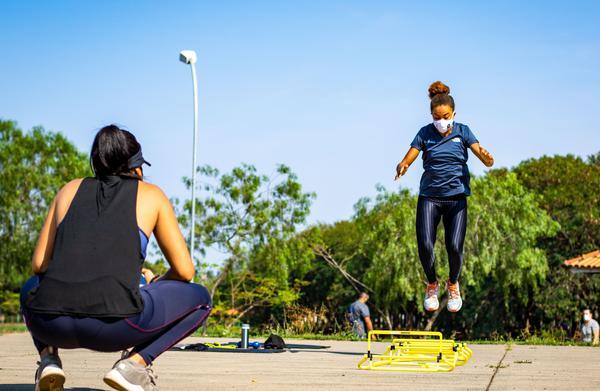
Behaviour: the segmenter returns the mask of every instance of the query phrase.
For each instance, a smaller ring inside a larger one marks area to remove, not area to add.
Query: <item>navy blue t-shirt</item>
[[[469,185],[470,179],[467,163],[468,157],[468,148],[478,141],[467,125],[455,122],[451,134],[445,137],[441,136],[432,123],[420,129],[410,146],[422,151],[424,173],[421,178],[419,195],[423,196],[436,197],[447,197],[461,194],[470,195],[470,189]]]

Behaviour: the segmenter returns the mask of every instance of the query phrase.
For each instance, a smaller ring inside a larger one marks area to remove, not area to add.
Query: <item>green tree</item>
[[[537,195],[540,204],[554,219],[560,223],[562,230],[546,244],[552,247],[553,254],[564,259],[600,248],[600,190],[600,153],[589,157],[588,162],[572,155],[562,156],[544,156],[540,158],[527,160],[519,164],[514,170],[522,184]]]
[[[534,296],[536,318],[538,326],[569,328],[571,334],[577,326],[582,309],[588,307],[598,315],[600,308],[600,278],[596,275],[572,274],[562,264],[564,260],[600,248],[600,171],[600,152],[588,158],[587,162],[581,158],[572,155],[562,156],[544,156],[540,158],[527,160],[519,164],[514,170],[521,182],[536,195],[540,205],[554,219],[560,224],[561,228],[557,235],[541,241],[540,246],[548,252],[550,269],[543,289]]]
[[[363,238],[360,249],[363,259],[368,260],[368,266],[364,272],[364,283],[372,289],[373,303],[381,314],[388,328],[393,328],[395,324],[399,322],[398,315],[415,311],[415,304],[422,293],[423,281],[421,266],[418,256],[415,233],[416,197],[407,190],[403,189],[398,192],[389,192],[380,186],[379,193],[372,204],[367,198],[362,200],[355,206],[356,212],[354,219]]]
[[[558,227],[538,205],[534,195],[521,185],[514,174],[505,172],[494,172],[472,180],[473,195],[469,200],[468,230],[465,245],[465,261],[460,279],[466,306],[459,314],[451,315],[443,310],[444,301],[439,311],[430,316],[423,313],[422,300],[425,278],[418,257],[415,229],[416,197],[406,190],[390,192],[381,187],[375,200],[363,199],[357,203],[355,215],[352,220],[320,228],[323,252],[317,247],[315,265],[327,264],[330,272],[314,278],[318,286],[309,285],[302,290],[315,298],[315,289],[330,289],[319,297],[345,297],[348,304],[357,290],[367,290],[371,296],[370,304],[375,310],[373,314],[383,327],[430,328],[434,326],[438,329],[474,336],[488,336],[496,332],[510,332],[526,325],[532,315],[532,294],[540,290],[548,268],[545,252],[536,246],[540,238],[553,235]],[[438,276],[443,282],[448,274],[448,262],[444,246],[443,227],[439,224],[436,251]]]
[[[458,315],[453,317],[447,314],[440,320],[449,326],[462,329],[472,336],[483,337],[491,337],[495,332],[506,333],[518,332],[529,327],[533,309],[533,295],[540,291],[548,271],[548,263],[545,251],[537,245],[541,239],[555,235],[559,227],[538,204],[535,194],[522,186],[514,173],[503,171],[493,171],[484,176],[476,178],[472,181],[473,196],[470,196],[467,238],[465,244],[465,262],[461,276],[461,280],[467,305]]]
[[[280,165],[272,177],[259,174],[254,166],[244,164],[223,175],[217,169],[207,166],[198,169],[202,176],[200,193],[196,206],[197,219],[194,231],[197,239],[197,251],[203,255],[209,247],[215,248],[225,254],[225,259],[209,283],[216,305],[227,306],[241,317],[254,308],[287,303],[296,300],[298,285],[291,276],[294,271],[304,269],[311,258],[310,248],[302,241],[292,239],[301,225],[305,223],[314,194],[304,192],[294,173],[286,166]],[[180,222],[184,228],[189,229],[189,214],[192,202],[186,201],[183,205],[184,212],[179,215]],[[260,295],[266,285],[270,287],[268,296]],[[185,178],[186,186],[191,186],[189,179]]]
[[[309,228],[300,234],[304,242],[309,244],[313,252],[313,259],[304,275],[297,275],[296,278],[310,282],[302,287],[301,296],[298,303],[304,308],[308,308],[316,312],[324,308],[327,320],[324,332],[339,332],[347,328],[345,321],[345,314],[348,304],[356,299],[358,291],[366,291],[372,294],[372,289],[362,281],[364,273],[369,263],[362,255],[360,251],[362,236],[358,226],[354,220],[344,220],[331,224],[320,224]]]
[[[36,241],[53,199],[60,187],[70,180],[92,174],[87,157],[82,153],[60,133],[46,131],[39,126],[26,133],[17,127],[16,122],[0,120],[0,290],[16,290],[31,273],[31,259]]]

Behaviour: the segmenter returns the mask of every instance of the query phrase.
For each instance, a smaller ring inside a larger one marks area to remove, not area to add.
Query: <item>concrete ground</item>
[[[600,389],[600,349],[588,347],[570,347],[506,345],[470,345],[474,353],[469,363],[449,373],[402,373],[362,371],[355,368],[366,348],[366,342],[310,341],[286,341],[287,343],[329,345],[328,350],[295,350],[274,354],[258,354],[170,351],[163,354],[153,365],[161,390],[364,390],[428,390],[436,388],[443,390],[539,390]],[[27,333],[0,335],[0,391],[33,391],[33,379],[37,356]],[[67,390],[105,390],[109,388],[102,382],[102,377],[118,357],[118,353],[99,353],[80,349],[60,351],[67,377]],[[218,341],[213,338],[189,338],[183,342]]]

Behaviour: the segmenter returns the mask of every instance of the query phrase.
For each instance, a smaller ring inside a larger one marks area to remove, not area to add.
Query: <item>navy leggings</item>
[[[442,218],[445,231],[445,245],[449,260],[449,279],[451,283],[457,283],[463,261],[463,248],[466,231],[467,219],[467,203],[466,196],[461,195],[444,198],[440,198],[419,196],[417,205],[416,228],[419,257],[429,283],[437,281],[434,250],[437,226]]]
[[[33,313],[26,310],[23,304],[28,292],[39,283],[39,278],[35,276],[27,281],[21,291],[21,306],[23,315],[36,347],[40,353],[47,346],[70,349],[75,348],[85,348],[93,350],[107,352],[124,350],[133,347],[132,353],[138,353],[148,365],[162,353],[193,332],[203,323],[210,313],[212,304],[209,292],[201,285],[172,280],[164,280],[145,285],[140,288],[144,304],[142,313],[126,318],[99,318],[41,314]]]

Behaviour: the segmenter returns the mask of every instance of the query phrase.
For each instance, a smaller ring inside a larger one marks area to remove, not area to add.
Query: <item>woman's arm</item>
[[[402,161],[398,164],[396,169],[397,173],[394,180],[397,180],[406,173],[409,167],[414,161],[418,156],[420,152],[417,148],[411,147],[406,154]]]
[[[171,268],[159,279],[170,279],[186,281],[191,281],[195,274],[195,269],[191,257],[180,229],[172,206],[169,200],[163,192],[157,187],[156,187],[160,201],[157,222],[154,229],[154,233],[158,243]]]
[[[482,163],[488,167],[492,167],[494,163],[494,159],[490,153],[478,143],[475,143],[470,146],[470,148],[475,155],[482,161]]]
[[[56,218],[55,220],[57,198],[55,197],[51,205],[47,216],[37,241],[32,258],[32,270],[34,274],[37,274],[45,272],[47,268],[49,260],[52,254],[56,233]]]

